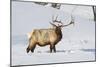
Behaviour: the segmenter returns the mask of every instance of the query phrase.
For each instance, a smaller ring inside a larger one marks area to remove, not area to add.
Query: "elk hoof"
[[[32,54],[34,51],[35,50],[31,50]]]
[[[26,52],[29,53],[30,49],[28,48],[27,47]]]

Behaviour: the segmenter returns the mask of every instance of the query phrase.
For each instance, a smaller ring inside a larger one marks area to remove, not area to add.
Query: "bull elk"
[[[29,44],[26,50],[28,54],[29,51],[34,52],[34,50],[37,44],[38,45],[42,47],[43,46],[50,45],[50,52],[54,51],[55,53],[56,51],[56,47],[55,47],[58,42],[61,41],[62,37],[62,28],[66,26],[68,26],[72,24],[74,24],[74,22],[72,21],[68,24],[64,25],[62,22],[57,20],[57,16],[55,19],[54,21],[54,19],[52,16],[52,24],[50,21],[50,23],[53,27],[52,28],[44,29],[35,29],[30,33],[29,34]],[[59,23],[57,25],[54,23]]]

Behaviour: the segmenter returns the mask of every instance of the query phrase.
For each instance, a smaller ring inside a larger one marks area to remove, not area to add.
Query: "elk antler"
[[[71,15],[71,22],[69,24],[65,25],[63,24],[61,20],[57,20],[58,16],[56,16],[55,20],[53,15],[52,18],[52,19],[53,23],[51,23],[50,24],[54,26],[56,26],[55,24],[52,24],[56,22],[59,23],[61,23],[61,25],[57,25],[60,27],[63,27],[68,26],[72,24],[74,24],[74,19]]]
[[[58,16],[58,14],[54,20],[54,16],[52,16],[52,18],[53,24],[55,22],[63,24],[60,19],[60,21],[56,19],[59,17]]]
[[[52,17],[52,21],[55,22],[57,21],[57,17],[59,16],[56,16],[55,20],[53,15]]]
[[[75,21],[74,23],[74,19],[71,15],[71,22],[69,24],[65,25],[61,25],[61,27],[69,26],[69,25],[73,24],[74,26]]]
[[[56,26],[56,25],[50,22],[49,22],[51,25]]]
[[[72,20],[69,24],[65,25],[61,25],[60,27],[63,27],[68,26],[72,24],[74,24],[74,22]]]

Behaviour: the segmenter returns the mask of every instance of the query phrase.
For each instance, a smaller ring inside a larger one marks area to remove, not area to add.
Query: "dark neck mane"
[[[55,30],[57,35],[59,35],[56,37],[59,37],[57,38],[61,40],[62,36],[62,33],[61,28],[57,28]]]

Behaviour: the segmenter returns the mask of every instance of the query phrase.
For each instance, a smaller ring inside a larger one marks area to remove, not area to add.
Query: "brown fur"
[[[59,27],[54,27],[56,28],[44,29],[34,29],[36,30],[32,31],[31,36],[29,39],[29,45],[27,49],[27,54],[31,49],[31,53],[32,51],[33,53],[36,46],[37,45],[41,46],[42,47],[43,46],[50,45],[50,51],[51,53],[53,49],[55,53],[56,51],[55,45],[61,40],[62,36],[61,28]]]

